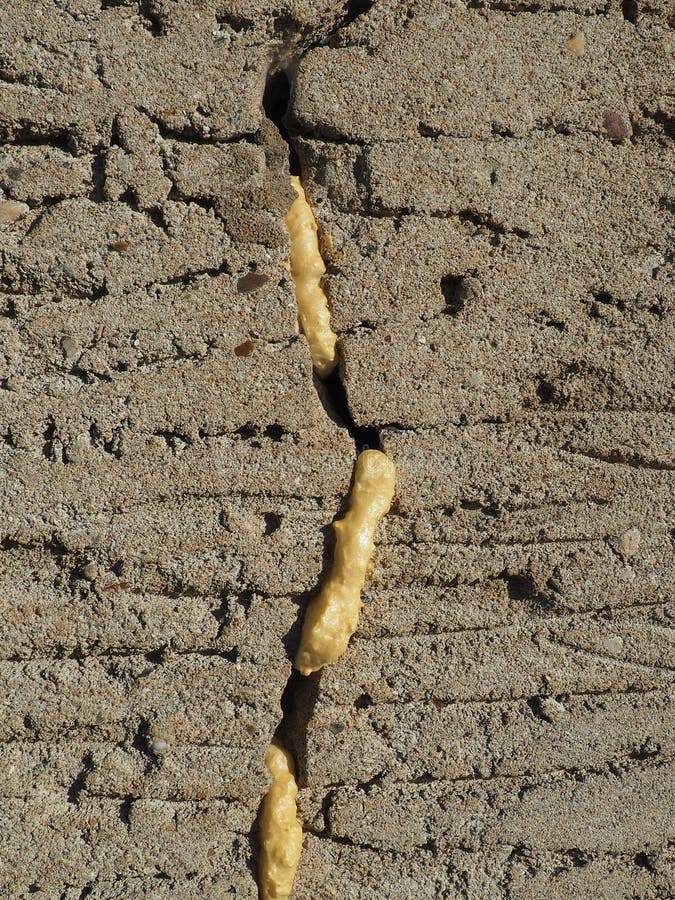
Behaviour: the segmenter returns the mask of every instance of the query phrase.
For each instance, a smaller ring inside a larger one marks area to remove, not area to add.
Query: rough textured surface
[[[374,428],[400,471],[396,506],[379,529],[374,570],[358,635],[339,664],[285,692],[285,725],[300,771],[305,844],[295,898],[664,898],[675,894],[672,623],[674,462],[671,189],[670,10],[661,2],[394,2],[246,3],[235,0],[4,0],[0,22],[0,797],[0,895],[15,898],[255,897],[255,819],[268,780],[262,759],[278,723],[303,608],[331,554],[330,523],[344,504],[357,443],[372,432],[344,429],[335,387],[316,389],[286,266],[289,149],[261,102],[280,64],[293,82],[287,126],[322,233],[329,300],[342,355],[341,377],[355,427]]]

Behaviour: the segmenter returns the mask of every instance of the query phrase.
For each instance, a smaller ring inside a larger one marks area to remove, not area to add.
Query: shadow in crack
[[[379,433],[377,428],[366,426],[357,426],[350,409],[340,365],[326,379],[320,379],[314,374],[314,381],[316,389],[326,414],[338,425],[347,429],[354,442],[358,453],[366,449],[374,449],[381,450]]]
[[[291,175],[300,175],[300,169],[299,158],[291,140],[285,120],[290,100],[291,90],[291,83],[285,70],[280,68],[276,70],[270,69],[266,82],[263,97],[263,108],[266,116],[276,127],[289,149],[289,167]]]
[[[322,671],[305,676],[293,669],[281,699],[283,716],[274,736],[292,753],[296,768],[296,779],[299,787],[307,786],[307,737],[308,725],[313,715],[314,709],[319,693]]]

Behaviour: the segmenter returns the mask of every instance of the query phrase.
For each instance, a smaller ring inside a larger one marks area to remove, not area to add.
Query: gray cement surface
[[[672,625],[674,461],[672,279],[672,10],[659,0],[283,2],[202,0],[5,0],[0,5],[0,800],[0,896],[11,898],[255,898],[255,817],[268,782],[262,756],[278,726],[304,607],[331,555],[331,522],[343,507],[357,447],[375,430],[400,471],[396,504],[381,526],[360,629],[340,663],[286,691],[284,729],[300,769],[304,850],[293,896],[299,900],[401,898],[642,898],[675,896],[674,650]],[[351,434],[337,393],[315,383],[305,339],[298,333],[283,219],[290,201],[289,156],[297,162],[318,220]],[[283,96],[265,103],[287,71],[291,101],[280,133]]]

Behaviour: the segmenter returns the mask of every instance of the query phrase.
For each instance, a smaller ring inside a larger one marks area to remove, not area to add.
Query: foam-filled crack
[[[314,370],[320,378],[326,378],[337,366],[337,336],[331,327],[328,301],[321,284],[326,267],[319,251],[316,220],[307,199],[299,177],[291,175],[291,183],[297,195],[286,216],[286,224],[290,239],[290,268],[298,309],[298,316],[300,327],[308,342]]]
[[[379,435],[374,428],[357,428],[348,406],[345,388],[340,378],[337,336],[331,328],[328,301],[321,282],[326,270],[319,248],[318,226],[298,174],[290,175],[296,197],[285,219],[290,241],[290,269],[298,308],[298,323],[309,344],[317,389],[326,413],[349,431],[358,451],[347,514],[334,523],[336,538],[333,563],[320,591],[307,607],[295,664],[283,695],[283,717],[264,760],[273,780],[263,800],[258,821],[258,881],[261,900],[290,898],[302,847],[302,828],[297,816],[296,753],[307,741],[295,732],[300,724],[306,734],[309,712],[304,715],[298,709],[306,704],[307,686],[317,691],[319,685],[312,680],[325,665],[334,663],[341,657],[358,625],[362,592],[373,550],[376,526],[390,508],[395,488],[396,470],[392,461],[379,449]],[[273,117],[269,103],[264,107],[289,145],[289,160],[298,161],[283,119],[286,110],[277,103]],[[279,73],[271,77],[278,83]]]
[[[379,521],[389,510],[394,493],[396,476],[394,463],[379,450],[366,450],[359,455],[355,469],[349,509],[344,518],[333,523],[336,536],[333,564],[317,597],[310,603],[305,615],[300,643],[294,666],[304,675],[308,675],[336,661],[346,650],[349,640],[356,630],[362,602],[361,596],[374,546],[374,533]]]

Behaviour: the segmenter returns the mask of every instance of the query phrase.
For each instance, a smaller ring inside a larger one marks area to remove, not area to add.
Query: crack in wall
[[[280,746],[289,754],[295,765],[295,777],[302,788],[308,781],[307,748],[308,728],[319,692],[323,664],[330,660],[326,656],[312,669],[293,668],[281,697],[282,718],[275,732],[272,746]],[[329,368],[314,364],[313,382],[326,415],[340,427],[346,429],[354,443],[357,456],[363,451],[381,451],[380,435],[377,427],[357,425],[350,408],[344,378],[344,362],[338,345],[336,349],[337,367]],[[279,835],[269,834],[270,810],[268,801],[278,790],[275,773],[269,768],[274,777],[270,790],[261,803],[256,825],[266,836],[258,845],[260,897],[264,900],[269,896],[269,884],[276,878],[276,888],[282,892],[273,896],[291,896],[283,892],[290,876],[291,886],[299,860],[300,850],[295,847],[286,849],[285,856],[279,851]],[[299,178],[301,171],[300,157],[288,126],[288,110],[293,86],[285,68],[270,66],[263,97],[263,108],[266,116],[275,126],[288,147],[288,163],[291,176],[297,179],[298,198],[306,202]],[[360,533],[369,526],[371,531],[371,551],[374,527],[389,505],[381,497],[379,513],[366,507],[373,502],[371,485],[363,484],[358,495],[352,494],[350,500],[354,507],[347,515],[351,522],[337,533],[338,542],[343,541],[350,550],[363,543],[361,556],[368,551]],[[357,571],[351,578],[354,597],[350,597],[348,604],[359,610],[361,593]],[[347,642],[353,631],[352,611],[341,610],[343,618],[342,624]],[[354,19],[373,4],[351,3],[349,11]],[[326,592],[325,603],[332,607],[338,598],[332,598],[332,588],[325,582],[320,598]],[[342,582],[341,570],[347,562],[343,558],[333,564],[337,571],[335,581]],[[307,209],[307,217],[313,220],[304,226],[309,233],[316,228],[311,210]],[[390,487],[393,494],[394,466],[388,462]],[[316,612],[314,627],[322,631],[321,612]],[[294,273],[295,294],[300,306],[300,289]],[[288,71],[297,71],[297,59],[287,64]],[[310,253],[320,258],[320,251],[314,247],[315,238]],[[323,294],[323,275],[315,286]],[[386,494],[382,485],[376,485],[375,493]],[[368,465],[364,456],[360,461],[364,470]],[[293,242],[294,235],[287,219],[287,226]],[[291,827],[297,820],[292,816],[288,821]],[[362,565],[364,579],[368,559]],[[320,638],[325,642],[330,629]],[[358,466],[353,481],[357,485]],[[310,350],[315,351],[309,334]],[[346,547],[340,555],[346,557]],[[303,642],[307,639],[303,629]],[[296,659],[295,665],[303,668]],[[327,304],[327,297],[320,298]],[[346,603],[347,597],[340,597]]]
[[[381,449],[379,429],[369,426],[357,425],[349,406],[345,382],[344,366],[338,345],[338,367],[325,378],[321,379],[314,375],[314,385],[326,414],[339,426],[346,429],[354,442],[357,452],[366,449]],[[275,126],[288,147],[289,159],[289,171],[292,176],[301,176],[301,161],[296,146],[295,137],[290,131],[287,114],[292,92],[292,85],[288,73],[297,70],[297,60],[293,59],[285,67],[271,68],[267,80],[263,97],[263,108],[266,116]]]

